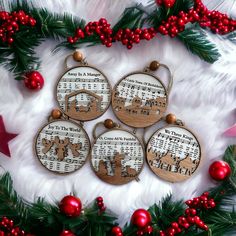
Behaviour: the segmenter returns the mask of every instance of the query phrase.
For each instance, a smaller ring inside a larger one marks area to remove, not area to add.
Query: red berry
[[[75,235],[72,231],[68,230],[65,230],[61,232],[60,236],[75,236]]]
[[[98,201],[100,202],[97,202],[97,206],[100,208],[105,205],[104,204],[102,201]]]
[[[115,236],[116,236],[121,233],[122,236],[122,229],[118,226],[114,226],[112,229],[111,233]]]
[[[163,0],[163,2],[164,6],[168,8],[172,8],[175,3],[176,0]]]
[[[99,202],[103,202],[103,198],[99,196],[99,197],[96,198],[96,201]]]
[[[133,45],[132,47],[132,44],[127,44],[127,49],[132,49]]]
[[[14,39],[10,37],[10,39],[9,37],[7,41],[8,43],[10,46],[14,41]]]
[[[72,44],[74,43],[73,36],[72,38],[71,36],[67,38],[67,41]]]

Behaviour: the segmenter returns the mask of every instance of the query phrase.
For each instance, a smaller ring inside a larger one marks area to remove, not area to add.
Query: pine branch
[[[162,6],[157,6],[156,2],[154,1],[148,6],[154,9],[149,15],[147,18],[147,22],[149,22],[152,26],[156,28],[160,25],[163,20],[166,21],[170,15],[178,15],[179,12],[182,11],[186,12],[193,7],[194,3],[194,0],[177,0],[172,8],[165,8],[165,6],[161,5]]]
[[[236,32],[234,31],[228,34],[223,38],[225,38],[229,40],[234,43],[236,43]]]
[[[205,33],[200,27],[196,28],[190,28],[178,34],[177,38],[184,43],[188,50],[189,50],[194,54],[199,56],[200,58],[209,63],[213,63],[218,60],[221,55],[220,55],[216,46],[216,45],[209,41],[206,34]]]
[[[130,28],[128,29],[140,28],[142,27],[145,21],[144,17],[142,16],[146,14],[146,13],[143,9],[142,3],[138,5],[125,9],[124,13],[123,13],[118,22],[114,25],[113,30],[114,34],[120,29],[121,29]]]
[[[29,218],[28,217],[28,207],[29,207],[28,203],[21,198],[16,192],[13,188],[13,185],[12,180],[9,173],[5,173],[0,179],[0,216],[5,216],[9,217],[14,220],[17,224],[21,225],[25,223],[25,219]]]

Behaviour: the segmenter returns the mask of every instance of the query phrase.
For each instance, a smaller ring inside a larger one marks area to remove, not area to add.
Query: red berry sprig
[[[184,215],[179,217],[177,222],[173,222],[170,227],[166,230],[164,231],[160,231],[160,236],[173,236],[185,230],[194,225],[199,228],[207,231],[208,230],[208,226],[203,222],[197,214],[198,210],[215,208],[214,207],[216,206],[214,199],[210,198],[209,197],[209,192],[205,192],[199,197],[194,198],[185,202],[185,203],[190,207],[185,210],[185,214]]]
[[[225,14],[221,13],[217,11],[211,11],[206,8],[203,4],[201,0],[195,0],[195,5],[187,12],[181,11],[176,15],[169,16],[168,19],[164,21],[159,25],[157,29],[153,28],[135,29],[119,29],[115,34],[108,23],[106,19],[102,18],[98,21],[90,22],[86,25],[84,29],[78,28],[75,33],[74,37],[68,37],[68,42],[72,44],[77,42],[79,40],[91,35],[96,34],[100,37],[101,43],[107,47],[112,47],[112,42],[119,41],[129,49],[131,49],[134,44],[138,44],[142,40],[150,40],[155,37],[156,34],[159,33],[163,35],[168,35],[173,38],[185,30],[186,24],[191,23],[198,23],[201,27],[205,28],[209,28],[213,32],[219,34],[226,34],[235,30],[236,30],[236,20],[231,19]],[[165,7],[170,8],[175,4],[175,0],[156,0],[158,5],[165,5]]]
[[[97,205],[100,211],[100,213],[103,213],[106,209],[105,204],[104,206],[103,198],[101,197],[97,197],[96,200]]]
[[[211,11],[207,9],[204,5],[201,0],[196,0],[195,3],[195,7],[194,7],[196,11],[199,15],[200,17],[199,21],[199,25],[202,27],[206,27],[210,28],[212,32],[219,34],[226,34],[235,30],[236,28],[236,20],[230,19],[227,15],[215,10]]]
[[[26,14],[23,10],[21,10],[17,12],[15,11],[11,13],[4,11],[0,11],[0,40],[4,43],[8,43],[6,44],[10,45],[14,42],[14,38],[13,38],[15,33],[20,30],[20,26],[23,25],[33,27],[36,25],[36,20],[32,17],[31,16]]]
[[[133,47],[133,44],[137,44],[141,41],[139,40],[151,40],[156,34],[156,32],[154,28],[148,28],[142,29],[138,28],[134,30],[128,29],[122,29],[118,30],[118,31],[114,37],[114,40],[117,41],[121,41],[124,46],[125,44],[127,48],[130,49]]]
[[[83,39],[85,36],[89,36],[95,34],[96,34],[99,36],[102,43],[104,45],[107,47],[111,47],[112,45],[112,34],[113,32],[110,26],[105,18],[101,18],[99,21],[91,22],[90,22],[85,26],[84,30],[80,29],[81,28],[76,29],[76,31],[74,37],[68,37],[68,42],[72,44],[77,42],[79,39]]]
[[[22,230],[18,227],[13,225],[15,224],[14,223],[13,220],[6,218],[8,217],[3,217],[0,222],[0,236],[35,236],[31,234],[27,234]]]

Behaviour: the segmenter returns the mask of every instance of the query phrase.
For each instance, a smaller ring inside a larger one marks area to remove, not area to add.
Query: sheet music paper
[[[92,164],[95,171],[98,175],[102,175],[103,179],[105,174],[105,181],[109,182],[109,177],[120,178],[127,178],[127,180],[122,180],[120,181],[128,182],[130,178],[133,178],[138,175],[142,168],[144,160],[144,152],[141,144],[137,138],[132,134],[126,131],[122,130],[111,130],[99,136],[92,148]],[[119,172],[120,176],[116,176],[115,172]],[[110,178],[111,183],[113,178]],[[120,168],[120,170],[116,169]]]
[[[41,163],[48,169],[55,172],[62,173],[67,173],[72,172],[80,168],[85,162],[89,152],[90,147],[90,143],[87,135],[83,129],[79,126],[69,121],[60,120],[54,121],[46,125],[39,133],[36,139],[35,149],[38,157]],[[46,139],[48,143],[52,142],[52,146],[45,151],[45,147],[44,143]],[[55,139],[59,139],[59,144],[55,143]],[[61,151],[61,160],[58,158]],[[63,146],[63,141],[65,144],[68,139],[68,143]]]
[[[71,69],[65,73],[59,81],[57,85],[57,99],[60,106],[63,111],[70,117],[79,120],[89,120],[94,119],[103,114],[108,107],[110,103],[111,95],[111,89],[109,84],[107,80],[103,74],[98,70],[92,67],[88,66],[79,66]]]

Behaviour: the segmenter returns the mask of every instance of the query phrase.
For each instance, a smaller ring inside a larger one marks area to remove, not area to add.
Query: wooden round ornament
[[[118,82],[113,90],[112,97],[112,107],[115,114],[120,121],[129,126],[137,128],[142,128],[147,127],[152,125],[158,121],[162,118],[167,108],[168,100],[168,95],[167,90],[164,85],[159,78],[151,74],[144,72],[137,72],[126,75]]]
[[[77,170],[83,166],[90,152],[90,141],[88,136],[85,130],[81,126],[74,122],[66,120],[59,119],[48,123],[42,127],[36,136],[35,143],[35,151],[38,158],[42,165],[51,171],[62,174],[67,173],[73,172]]]
[[[82,65],[71,68],[64,73],[58,81],[56,88],[56,98],[61,109],[67,116],[73,119],[81,121],[87,121],[95,119],[102,115],[108,108],[110,104],[111,98],[111,88],[109,83],[105,75],[99,70],[91,66],[85,65]]]
[[[106,182],[111,184],[118,185],[125,184],[135,179],[137,179],[143,167],[145,153],[142,145],[138,138],[132,133],[126,130],[118,128],[113,128],[99,135],[96,139],[92,148],[91,155],[91,165],[96,175],[102,180]]]
[[[158,130],[152,135],[147,144],[146,151],[147,160],[149,165],[151,169],[156,175],[165,180],[171,182],[178,182],[183,181],[189,178],[197,169],[200,163],[201,159],[201,148],[199,142],[194,134],[189,130],[182,126],[175,125],[171,125],[165,127]]]

